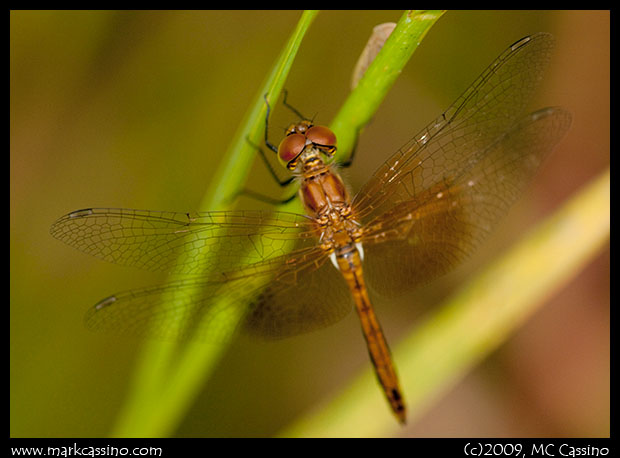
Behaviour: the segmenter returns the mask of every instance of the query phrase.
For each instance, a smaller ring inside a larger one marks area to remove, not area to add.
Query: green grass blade
[[[206,378],[217,362],[224,348],[191,341],[182,349],[173,344],[154,341],[147,344],[138,363],[129,398],[113,432],[113,436],[155,436],[170,435],[191,403]],[[340,154],[350,151],[355,133],[370,119],[410,56],[432,24],[441,16],[443,12],[409,12],[404,14],[394,32],[343,107],[332,126],[339,136]],[[302,37],[317,12],[306,12],[281,55],[277,65],[267,79],[239,130],[216,176],[221,177],[212,183],[203,201],[202,210],[222,210],[227,208],[228,203],[242,188],[255,152],[245,138],[256,144],[261,143],[266,111],[263,95],[267,92],[270,101],[276,100],[283,86],[287,74]],[[286,211],[303,212],[299,201],[295,200],[277,209]],[[228,320],[239,320],[240,316],[228,316]]]
[[[353,146],[356,132],[360,131],[371,119],[411,56],[422,41],[429,30],[445,12],[445,10],[411,10],[405,12],[398,22],[396,27],[356,87],[347,99],[331,125],[338,138],[339,146],[337,161],[344,161]]]
[[[407,10],[401,17],[396,27],[375,59],[369,67],[356,88],[351,93],[330,125],[338,139],[338,149],[335,160],[339,162],[345,161],[353,148],[356,134],[369,122],[402,70],[429,30],[443,14],[446,10]],[[298,199],[279,207],[279,211],[304,212]]]
[[[573,278],[596,254],[609,237],[610,223],[610,174],[607,170],[554,213],[539,224],[521,241],[477,276],[426,320],[418,325],[407,338],[395,347],[394,358],[398,367],[408,407],[408,421],[413,422],[443,393],[508,338],[556,291]],[[368,437],[388,435],[397,432],[400,427],[391,414],[378,388],[375,376],[369,369],[349,386],[337,399],[281,432],[282,437]]]
[[[225,157],[225,161],[221,164],[217,174],[221,178],[212,182],[205,197],[201,209],[210,211],[225,209],[231,200],[235,198],[242,189],[251,168],[256,150],[252,145],[262,144],[267,108],[264,97],[265,93],[271,104],[278,99],[303,38],[318,11],[305,11],[296,29],[281,54],[276,65],[265,81],[255,99],[254,104],[249,111]],[[252,144],[247,141],[248,137]]]
[[[135,374],[127,401],[112,432],[112,436],[145,436],[149,437],[166,436],[172,433],[191,403],[205,379],[214,367],[227,345],[206,345],[193,341],[185,346],[167,342],[150,341],[145,344],[137,365]],[[268,93],[270,99],[276,99],[282,89],[302,39],[316,15],[317,11],[305,11],[270,74],[256,96],[255,100],[239,129],[203,200],[202,209],[224,210],[242,188],[251,166],[255,150],[247,141],[248,137],[257,143],[264,128],[266,107],[263,95]],[[241,317],[225,316],[224,320],[237,320]],[[183,326],[183,322],[176,325]]]

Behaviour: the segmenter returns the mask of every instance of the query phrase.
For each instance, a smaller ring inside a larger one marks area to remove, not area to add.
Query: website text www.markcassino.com
[[[162,447],[128,447],[106,446],[96,447],[98,446],[87,446],[81,447],[76,444],[72,446],[65,446],[55,447],[51,446],[43,447],[11,447],[11,456],[41,456],[64,457],[82,456],[97,457],[102,457],[106,456],[113,457],[136,456],[158,457],[162,456]]]

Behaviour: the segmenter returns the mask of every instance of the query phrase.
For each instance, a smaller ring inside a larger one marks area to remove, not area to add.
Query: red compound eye
[[[336,146],[337,140],[335,134],[328,127],[324,126],[313,126],[306,131],[306,137],[313,143],[317,145],[328,146]]]
[[[301,134],[296,133],[286,136],[281,142],[278,149],[278,157],[281,163],[286,166],[289,162],[295,159],[303,150],[305,146],[306,141],[306,137]]]

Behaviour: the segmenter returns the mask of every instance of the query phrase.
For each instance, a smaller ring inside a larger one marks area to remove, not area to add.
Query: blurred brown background
[[[86,308],[110,293],[155,282],[166,277],[112,265],[82,254],[53,239],[47,231],[54,220],[69,211],[92,206],[105,206],[184,211],[197,209],[211,176],[247,109],[301,14],[294,11],[208,12],[11,12],[11,127],[11,289],[10,293],[11,437],[106,436],[123,401],[138,345],[134,340],[90,333],[81,322]],[[521,37],[541,30],[553,33],[558,41],[554,60],[532,109],[561,104],[574,114],[573,126],[534,183],[478,257],[404,301],[421,307],[385,304],[378,311],[389,339],[394,343],[454,288],[590,180],[609,164],[609,12],[568,11],[556,12],[448,12],[433,27],[362,136],[355,165],[346,173],[354,189],[389,155],[448,106],[501,51]],[[443,397],[421,420],[398,431],[401,436],[609,436],[609,251],[608,246],[584,271],[555,295],[516,335]],[[357,320],[353,316],[326,330],[270,345],[234,344],[178,429],[177,436],[270,436],[325,398],[332,396],[369,362]],[[286,86],[293,106],[324,124],[330,121],[347,95],[351,71],[374,25],[399,19],[401,11],[326,11],[318,15],[302,46]],[[262,163],[256,162],[249,186],[268,192],[278,192]],[[280,106],[275,111],[271,133],[274,143],[291,114]],[[252,209],[257,203],[241,198],[239,206]]]

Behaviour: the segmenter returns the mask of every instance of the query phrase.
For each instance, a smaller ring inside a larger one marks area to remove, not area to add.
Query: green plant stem
[[[354,144],[356,132],[360,131],[371,119],[406,64],[429,30],[445,12],[445,10],[411,10],[405,12],[398,22],[396,27],[356,87],[352,92],[331,124],[331,127],[337,135],[341,147],[336,159],[339,163],[346,159],[345,154],[349,153]]]
[[[193,341],[184,346],[174,342],[147,341],[141,352],[127,400],[112,432],[112,436],[127,437],[156,437],[170,435],[187,410],[208,374],[212,371],[227,346],[224,340],[218,345],[208,345]],[[270,74],[257,95],[254,103],[237,133],[203,200],[202,208],[212,210],[226,210],[232,199],[242,188],[250,169],[255,150],[246,139],[250,138],[256,144],[264,127],[266,109],[264,94],[275,100],[281,91],[302,39],[316,15],[317,11],[305,11],[301,19]],[[227,316],[231,321],[240,317]]]
[[[115,436],[165,436],[172,433],[200,389],[202,384],[217,364],[226,346],[205,345],[198,341],[191,341],[183,346],[171,343],[153,341],[146,344],[139,360],[126,404],[112,433]],[[405,64],[427,31],[444,12],[416,12],[408,11],[402,17],[392,35],[344,106],[332,125],[339,137],[340,154],[349,152],[353,144],[354,135],[370,119]],[[222,164],[203,201],[202,209],[208,210],[226,210],[231,200],[242,188],[252,163],[254,151],[247,139],[256,144],[261,143],[266,107],[263,96],[266,92],[270,101],[277,99],[303,36],[317,12],[305,12],[273,71],[267,79],[232,144]],[[296,200],[277,208],[284,211],[303,212],[300,202]],[[227,316],[226,320],[239,320],[242,316]]]
[[[554,213],[529,232],[524,239],[490,265],[416,328],[394,348],[394,357],[401,375],[409,414],[408,421],[413,422],[440,396],[514,333],[550,296],[573,278],[598,252],[609,237],[610,223],[610,174],[608,169]],[[399,427],[386,406],[372,371],[368,369],[334,400],[282,431],[280,435],[286,437],[372,437],[395,433]]]

